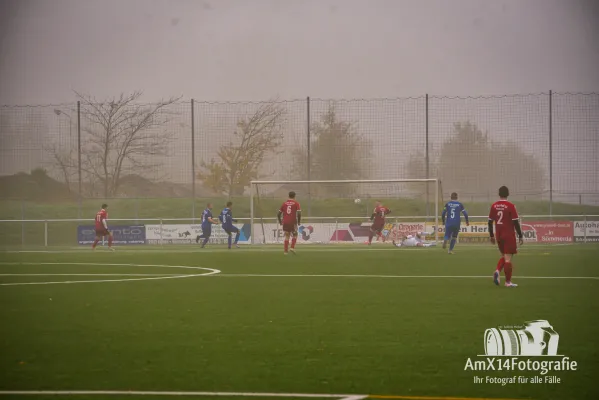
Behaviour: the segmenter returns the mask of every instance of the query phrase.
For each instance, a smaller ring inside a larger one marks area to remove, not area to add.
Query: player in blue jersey
[[[218,224],[218,221],[213,218],[212,211],[212,204],[208,202],[206,209],[202,213],[201,221],[202,234],[196,237],[196,243],[199,243],[199,239],[204,239],[201,246],[203,249],[209,240],[211,233],[212,224]]]
[[[455,246],[458,235],[460,231],[461,215],[463,212],[467,227],[469,223],[468,215],[462,203],[458,201],[458,196],[455,192],[451,194],[451,200],[445,206],[442,213],[442,221],[445,225],[445,233],[443,245],[443,249],[445,249],[449,240],[450,242],[450,246],[448,252],[449,254],[453,254],[453,250]]]
[[[233,219],[232,212],[232,206],[234,204],[230,201],[226,203],[226,207],[224,208],[219,216],[219,220],[221,221],[223,230],[227,233],[228,237],[228,248],[231,249],[232,243],[232,233],[236,233],[234,243],[237,248],[239,247],[238,244],[240,233],[239,229],[232,224],[238,220]]]

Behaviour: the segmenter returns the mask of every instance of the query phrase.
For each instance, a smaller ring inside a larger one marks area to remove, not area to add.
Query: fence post
[[[426,94],[425,99],[425,166],[426,174],[425,178],[429,180],[429,119],[429,96],[430,95]],[[429,215],[429,184],[427,181],[426,186],[426,194],[425,207],[427,218]]]
[[[307,173],[307,180],[310,181],[311,179],[311,126],[310,128],[311,123],[310,98],[309,95],[306,99],[307,113],[306,129],[307,139],[307,167],[306,165]],[[308,217],[312,216],[311,215],[311,186],[308,182]]]
[[[78,215],[78,219],[81,219],[82,197],[82,173],[81,150],[81,118],[80,105],[80,101],[77,101],[77,135],[78,157]]]
[[[338,242],[339,241],[338,236],[338,222],[339,221],[335,220],[335,242]]]
[[[193,97],[191,100],[191,162],[192,178],[191,176],[192,182],[192,222],[195,223],[195,115],[194,108],[195,110],[194,102],[195,104]]]
[[[22,230],[21,239],[22,243],[21,244],[23,247],[25,244],[25,216],[24,203],[25,202],[21,201],[21,232]]]
[[[549,92],[549,213],[551,217],[552,215],[553,191],[553,174],[552,161],[553,157],[552,150],[552,96],[552,89]]]
[[[45,247],[48,247],[48,222],[46,219],[44,222],[44,243]]]
[[[163,222],[161,218],[160,220],[160,244],[162,247],[163,243]]]
[[[584,234],[583,243],[587,244],[587,220],[586,211],[584,214],[584,227],[583,232]]]

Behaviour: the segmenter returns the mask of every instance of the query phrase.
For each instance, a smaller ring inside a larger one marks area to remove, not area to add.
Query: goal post
[[[303,207],[299,243],[353,242],[363,237],[369,217],[377,200],[388,206],[392,211],[386,222],[405,225],[412,221],[425,221],[420,224],[430,229],[435,242],[439,242],[440,203],[443,197],[440,179],[386,179],[364,180],[256,180],[250,182],[250,208],[251,244],[280,243],[282,234],[276,218],[279,207],[288,197],[288,192],[294,191],[300,204],[310,204],[310,209]],[[327,232],[317,234],[313,230],[318,228]],[[358,224],[361,227],[358,234],[355,228]],[[434,205],[430,211],[428,205]]]

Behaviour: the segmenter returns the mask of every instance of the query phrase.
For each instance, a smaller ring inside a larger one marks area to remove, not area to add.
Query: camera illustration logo
[[[547,320],[537,320],[525,322],[524,326],[518,327],[491,328],[486,330],[484,334],[484,339],[485,355],[490,356],[556,356],[558,349],[559,335],[552,327]]]

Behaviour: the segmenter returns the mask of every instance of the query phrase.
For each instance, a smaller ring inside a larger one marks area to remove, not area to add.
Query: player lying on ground
[[[382,238],[382,232],[385,226],[385,221],[386,215],[391,212],[387,207],[383,206],[380,201],[376,201],[376,205],[374,210],[370,218],[373,222],[370,229],[368,241],[368,245],[371,245],[373,238],[375,234]],[[385,241],[385,239],[382,240]]]
[[[102,204],[101,209],[96,215],[95,222],[95,229],[96,235],[92,248],[94,251],[98,243],[103,237],[108,236],[108,246],[110,250],[115,251],[112,247],[113,237],[112,233],[109,230],[107,224],[107,204]]]
[[[505,268],[506,287],[516,287],[517,285],[511,282],[513,267],[512,261],[513,255],[517,254],[517,245],[515,233],[517,233],[519,245],[523,245],[523,237],[519,221],[519,217],[515,205],[507,200],[509,194],[509,190],[505,185],[499,188],[499,193],[500,200],[494,203],[490,209],[488,225],[491,243],[497,242],[501,256],[499,260],[495,271],[493,275],[493,280],[496,285],[500,285],[500,271]],[[493,224],[495,221],[495,226],[496,234],[493,233]]]
[[[218,221],[213,218],[212,211],[212,204],[208,202],[206,209],[202,212],[201,223],[202,234],[196,237],[196,243],[199,243],[199,239],[204,239],[200,248],[204,248],[210,238],[211,234],[211,229],[213,224],[218,224]]]
[[[436,245],[435,243],[425,241],[423,237],[427,234],[423,232],[419,232],[415,234],[417,235],[412,235],[404,236],[400,242],[393,241],[393,245],[396,247],[432,247]]]
[[[458,196],[456,192],[451,194],[451,200],[445,206],[442,213],[442,221],[445,226],[445,233],[443,245],[443,249],[445,249],[448,241],[450,241],[450,246],[447,254],[452,254],[460,231],[461,217],[461,213],[463,212],[466,224],[469,227],[469,222],[468,215],[462,203],[458,201]]]
[[[284,244],[284,254],[287,255],[289,250],[293,253],[295,253],[295,247],[297,240],[298,232],[297,228],[301,221],[301,208],[299,203],[295,200],[296,192],[290,191],[288,200],[283,203],[278,212],[277,217],[278,221],[282,226],[285,237]],[[291,249],[289,249],[289,242],[290,236],[292,237],[291,244]]]
[[[232,212],[232,207],[233,203],[230,201],[226,203],[226,207],[222,210],[219,216],[219,220],[221,221],[223,230],[227,233],[228,237],[228,249],[231,249],[232,243],[232,233],[236,233],[234,242],[235,247],[239,248],[238,243],[240,235],[239,229],[233,225],[234,221],[236,224],[237,220],[233,219]]]

